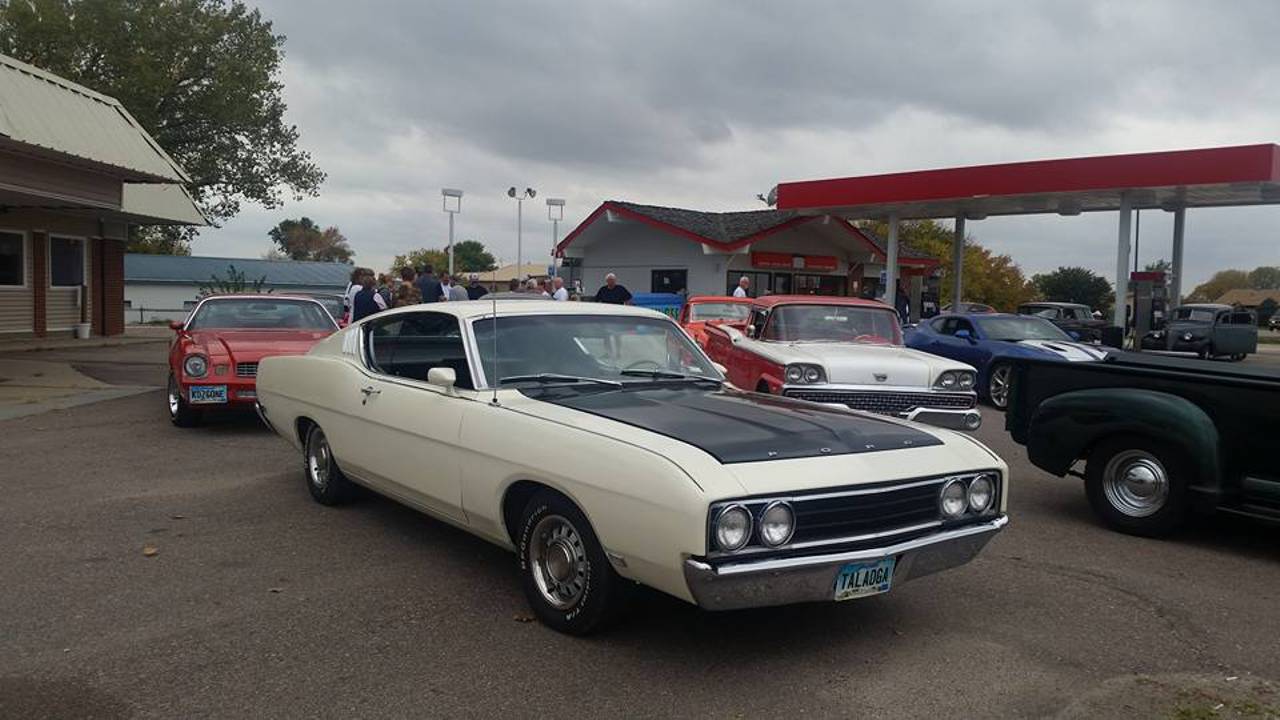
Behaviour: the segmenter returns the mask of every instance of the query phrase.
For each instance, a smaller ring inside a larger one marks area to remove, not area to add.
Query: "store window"
[[[21,234],[9,232],[0,232],[0,286],[24,286],[25,276],[24,238]]]
[[[845,295],[846,278],[842,276],[799,274],[795,274],[795,293],[805,295],[840,296]]]
[[[681,269],[671,269],[667,270],[651,270],[651,292],[658,293],[678,293],[687,289],[687,270]]]
[[[57,237],[50,237],[50,254],[49,258],[50,266],[51,285],[55,287],[78,287],[85,283],[84,262],[84,241],[80,239]]]

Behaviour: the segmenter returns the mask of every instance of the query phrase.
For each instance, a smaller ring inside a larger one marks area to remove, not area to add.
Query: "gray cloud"
[[[562,2],[553,5],[395,0],[324,4],[281,0],[261,4],[287,41],[286,87],[291,117],[330,177],[321,197],[271,213],[254,209],[198,242],[197,252],[264,251],[266,226],[304,211],[344,229],[366,263],[380,263],[410,247],[441,244],[438,187],[456,184],[469,190],[462,226],[509,257],[514,254],[512,207],[500,194],[509,184],[528,184],[571,201],[568,217],[577,221],[606,197],[722,209],[750,207],[753,195],[782,180],[1046,157],[1278,140],[1280,59],[1270,50],[1280,26],[1280,4],[1267,0],[1229,2],[697,3],[658,0],[644,3]],[[1115,241],[1105,219],[1044,218],[975,223],[979,238],[1035,271],[1084,257],[1107,274]],[[1216,242],[1202,258],[1192,220],[1188,259],[1205,274],[1223,265],[1276,262],[1275,213],[1265,209],[1235,216],[1207,213],[1200,231],[1217,238],[1244,231],[1238,242]],[[1073,238],[1088,251],[1064,254],[1036,237]],[[541,222],[541,208],[525,217]]]

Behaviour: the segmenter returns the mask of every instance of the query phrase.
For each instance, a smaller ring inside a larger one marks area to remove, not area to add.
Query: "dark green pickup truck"
[[[1030,462],[1053,475],[1082,475],[1090,504],[1103,521],[1116,530],[1143,535],[1161,535],[1174,530],[1192,511],[1220,511],[1280,522],[1280,447],[1274,444],[1280,436],[1280,375],[1264,369],[1199,360],[1118,352],[1102,362],[1072,363],[1025,360],[1013,367],[1011,395],[1005,422],[1015,441],[1026,446]],[[1086,464],[1083,474],[1075,468],[1081,460]]]

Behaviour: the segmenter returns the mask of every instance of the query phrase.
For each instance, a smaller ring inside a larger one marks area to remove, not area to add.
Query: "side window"
[[[962,330],[967,331],[972,337],[976,337],[976,333],[972,324],[968,319],[958,318],[955,321],[955,325],[952,334]]]
[[[421,312],[396,315],[383,320],[370,322],[368,331],[369,361],[371,368],[380,373],[425,381],[430,368],[447,367],[455,370],[458,388],[475,389],[467,360],[459,324],[455,316],[443,313]]]
[[[943,318],[941,323],[936,325],[936,327],[941,334],[953,336],[956,328],[957,318],[953,317],[946,317],[948,318]]]
[[[1240,325],[1244,325],[1246,326],[1255,324],[1252,314],[1247,312],[1236,312],[1232,314],[1231,320],[1232,324]]]
[[[953,318],[942,317],[932,320],[930,323],[931,328],[936,332],[940,334],[946,334],[945,328],[948,322],[952,321]]]

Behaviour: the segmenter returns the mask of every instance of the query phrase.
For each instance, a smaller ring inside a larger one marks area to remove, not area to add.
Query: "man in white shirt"
[[[564,282],[562,278],[557,276],[552,279],[554,291],[552,295],[553,300],[558,301],[567,301],[569,298],[569,294],[567,290],[564,286]]]
[[[738,298],[744,298],[748,297],[748,290],[750,283],[748,276],[741,276],[738,285],[733,292],[733,297]]]
[[[440,273],[439,278],[441,295],[439,299],[441,301],[447,301],[451,300],[452,277],[445,273]]]

